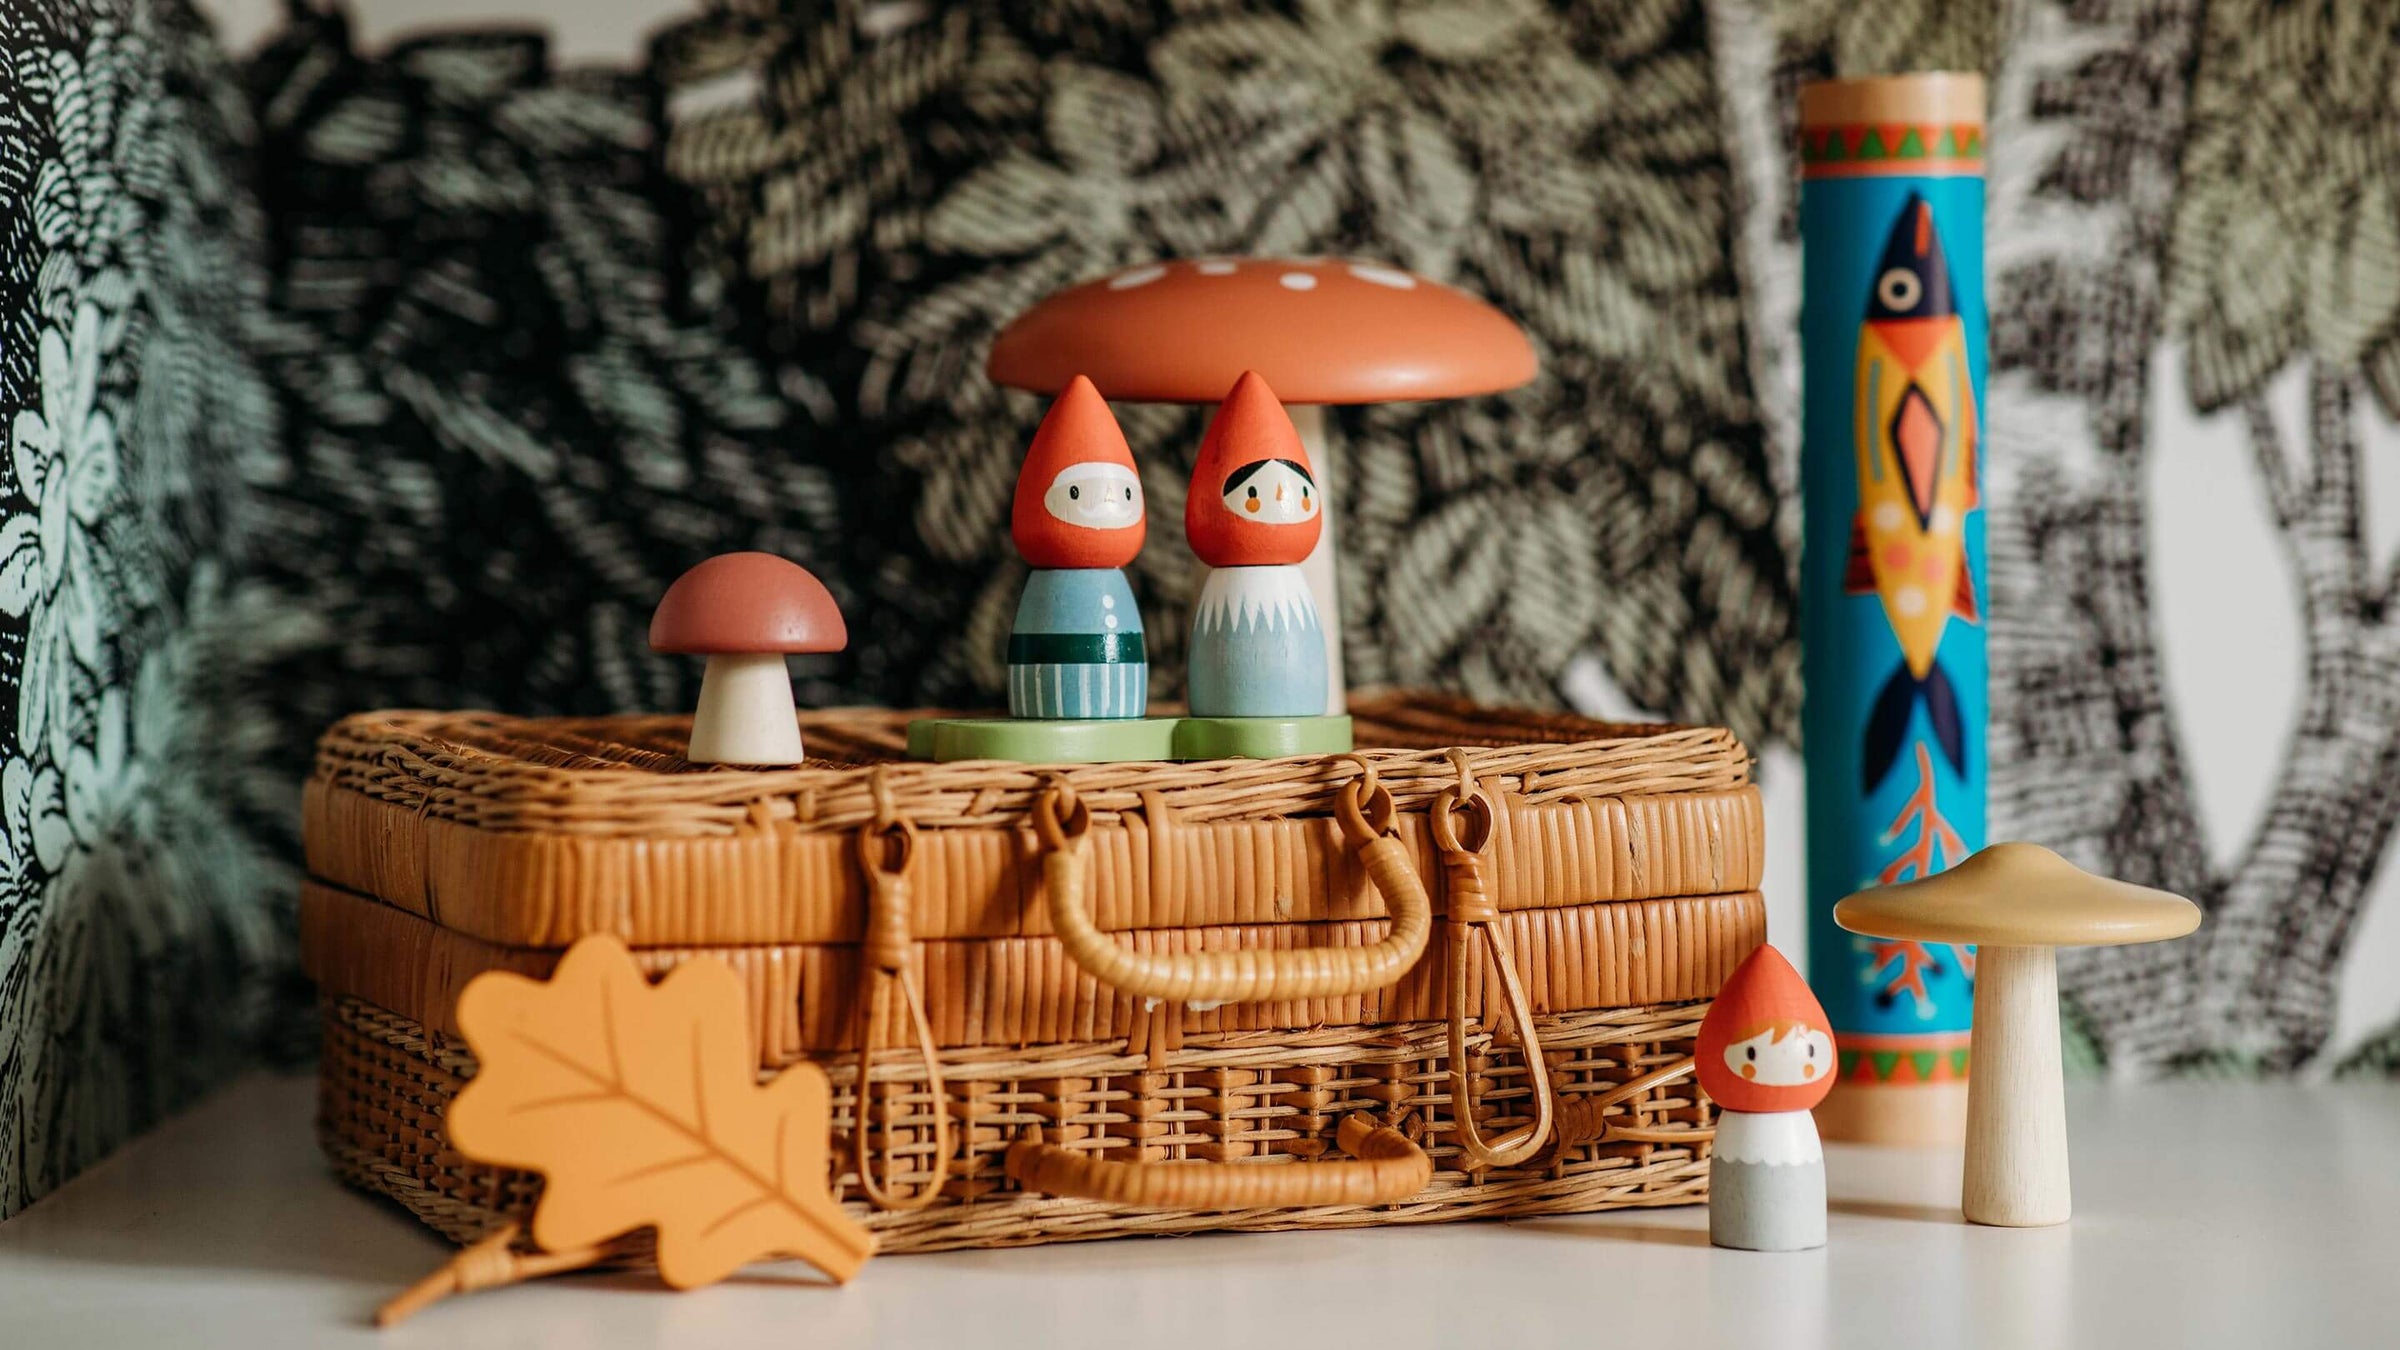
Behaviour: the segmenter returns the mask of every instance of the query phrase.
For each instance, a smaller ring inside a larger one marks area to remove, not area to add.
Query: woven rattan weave
[[[1721,730],[1616,726],[1419,695],[1355,701],[1358,754],[1285,760],[1059,767],[900,761],[907,713],[808,714],[809,764],[781,770],[698,769],[680,758],[685,718],[519,719],[477,713],[387,712],[349,718],[327,733],[306,798],[305,960],[327,997],[322,1139],[341,1172],[463,1240],[528,1211],[539,1180],[466,1163],[443,1144],[440,1112],[474,1066],[450,1019],[458,989],[488,968],[543,973],[578,936],[614,932],[654,971],[703,952],[726,960],[749,985],[761,1070],[813,1058],[834,1076],[845,1195],[892,1252],[1147,1233],[1385,1223],[1686,1202],[1700,1198],[1712,1110],[1688,1080],[1690,1041],[1705,1000],[1764,934],[1759,806],[1744,750]],[[873,1078],[865,1134],[854,1129],[862,1053]]]
[[[945,1052],[942,1063],[953,1117],[964,1122],[942,1204],[909,1212],[874,1212],[845,1172],[846,1205],[876,1232],[884,1254],[1147,1234],[1353,1226],[1693,1203],[1705,1198],[1705,1149],[1714,1115],[1684,1071],[1703,1003],[1566,1015],[1537,1022],[1553,1081],[1579,1121],[1606,1121],[1606,1139],[1547,1149],[1534,1166],[1471,1175],[1460,1169],[1456,1147],[1424,1123],[1447,1112],[1442,1024],[1192,1037],[1159,1070],[1111,1043]],[[462,1043],[353,998],[328,1002],[320,1140],[344,1178],[397,1200],[443,1234],[464,1242],[531,1212],[539,1179],[466,1162],[444,1144],[440,1114],[474,1066]],[[1225,1212],[1137,1211],[1097,1202],[1028,1195],[1002,1176],[1002,1155],[1027,1134],[1099,1157],[1294,1166],[1325,1153],[1339,1120],[1356,1109],[1398,1121],[1421,1137],[1436,1166],[1430,1185],[1405,1204]],[[1505,1048],[1474,1059],[1495,1132],[1525,1119],[1522,1058]],[[844,1061],[833,1060],[838,1130],[848,1130],[857,1080]],[[921,1155],[902,1152],[894,1161],[899,1183],[920,1184],[929,1173]],[[920,1117],[927,1108],[920,1081],[902,1108]]]

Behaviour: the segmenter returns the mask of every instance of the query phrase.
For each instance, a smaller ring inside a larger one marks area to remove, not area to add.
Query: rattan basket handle
[[[852,1160],[862,1190],[878,1209],[907,1213],[927,1206],[941,1195],[951,1164],[948,1098],[937,1049],[915,970],[913,937],[909,925],[910,898],[909,869],[915,853],[915,828],[903,820],[862,828],[857,836],[858,862],[870,888],[857,1019],[857,1057]],[[874,1091],[871,1073],[877,1030],[896,1015],[906,1019],[931,1098],[933,1149],[930,1177],[912,1192],[901,1193],[890,1175],[876,1171],[870,1139]],[[886,1009],[893,997],[901,1002],[896,1014]]]
[[[1231,1163],[1179,1163],[1153,1164],[1113,1162],[1060,1146],[1025,1140],[1012,1146],[1004,1162],[1007,1175],[1027,1188],[1052,1195],[1102,1201],[1131,1208],[1208,1211],[1392,1204],[1420,1193],[1431,1180],[1432,1160],[1404,1134],[1361,1113],[1342,1121],[1336,1136],[1350,1160],[1291,1164]]]
[[[1228,1003],[1354,995],[1388,987],[1418,963],[1431,933],[1431,900],[1392,830],[1394,808],[1388,791],[1375,784],[1362,798],[1358,779],[1345,784],[1338,811],[1346,835],[1390,914],[1392,929],[1383,939],[1367,947],[1221,951],[1192,953],[1139,953],[1120,946],[1094,924],[1085,909],[1088,809],[1064,783],[1055,783],[1036,798],[1033,821],[1044,847],[1043,878],[1051,924],[1069,957],[1103,984],[1137,996],[1169,1001]]]
[[[1496,921],[1499,911],[1485,884],[1481,856],[1494,832],[1495,810],[1488,794],[1471,788],[1466,795],[1447,790],[1436,799],[1430,815],[1433,836],[1442,861],[1446,891],[1447,949],[1446,977],[1448,1070],[1454,1133],[1471,1169],[1510,1168],[1528,1160],[1549,1140],[1554,1124],[1555,1100],[1527,995],[1516,969],[1512,943]],[[1504,1008],[1522,1050],[1533,1099],[1534,1120],[1497,1140],[1486,1140],[1479,1129],[1467,1050],[1466,988],[1479,936],[1499,988]]]

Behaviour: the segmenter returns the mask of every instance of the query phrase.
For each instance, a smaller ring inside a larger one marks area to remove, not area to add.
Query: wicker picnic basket
[[[320,1139],[340,1173],[463,1242],[530,1213],[540,1179],[467,1162],[445,1145],[442,1111],[476,1066],[451,1017],[463,984],[487,969],[545,974],[570,942],[594,931],[621,935],[654,974],[698,953],[725,959],[747,984],[762,1072],[811,1058],[833,1078],[841,1195],[891,1252],[1205,1230],[1326,1227],[1688,1203],[1703,1198],[1713,1110],[1690,1080],[1691,1042],[1707,1000],[1763,935],[1761,811],[1744,749],[1723,730],[1613,725],[1422,695],[1382,695],[1356,701],[1357,754],[1280,760],[1044,767],[904,761],[906,713],[852,710],[804,715],[811,760],[790,770],[698,769],[681,758],[687,718],[520,719],[484,713],[380,712],[345,719],[325,735],[305,798],[304,958],[325,1000]]]

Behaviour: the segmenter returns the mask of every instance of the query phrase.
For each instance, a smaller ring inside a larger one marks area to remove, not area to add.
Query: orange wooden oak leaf
[[[849,1281],[873,1250],[874,1237],[841,1210],[828,1189],[831,1086],[818,1066],[799,1062],[761,1085],[748,1039],[746,997],[738,977],[720,961],[687,960],[656,985],[648,984],[621,940],[594,935],[574,944],[547,983],[497,971],[477,977],[459,998],[458,1023],[481,1063],[445,1117],[452,1145],[477,1161],[538,1171],[546,1180],[532,1223],[534,1241],[552,1253],[598,1244],[640,1227],[655,1226],[659,1274],[671,1287],[688,1288],[719,1281],[755,1258],[797,1256],[839,1283]]]

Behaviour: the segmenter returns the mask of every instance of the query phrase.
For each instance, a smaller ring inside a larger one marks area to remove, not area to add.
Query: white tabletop
[[[305,1080],[250,1078],[121,1153],[0,1228],[0,1344],[9,1347],[546,1346],[849,1347],[1358,1347],[1743,1347],[2235,1347],[2251,1350],[2400,1344],[2400,1085],[2078,1087],[2070,1093],[2078,1216],[2061,1229],[2008,1231],[1967,1227],[1956,1213],[1957,1160],[1939,1153],[1829,1146],[1830,1247],[1815,1253],[1764,1255],[1710,1249],[1702,1208],[1374,1231],[1126,1240],[1015,1251],[906,1256],[873,1261],[848,1289],[813,1286],[797,1267],[769,1267],[710,1290],[672,1295],[630,1275],[572,1277],[448,1301],[389,1334],[365,1326],[376,1303],[443,1259],[448,1249],[394,1208],[332,1181],[311,1143],[312,1088]]]

